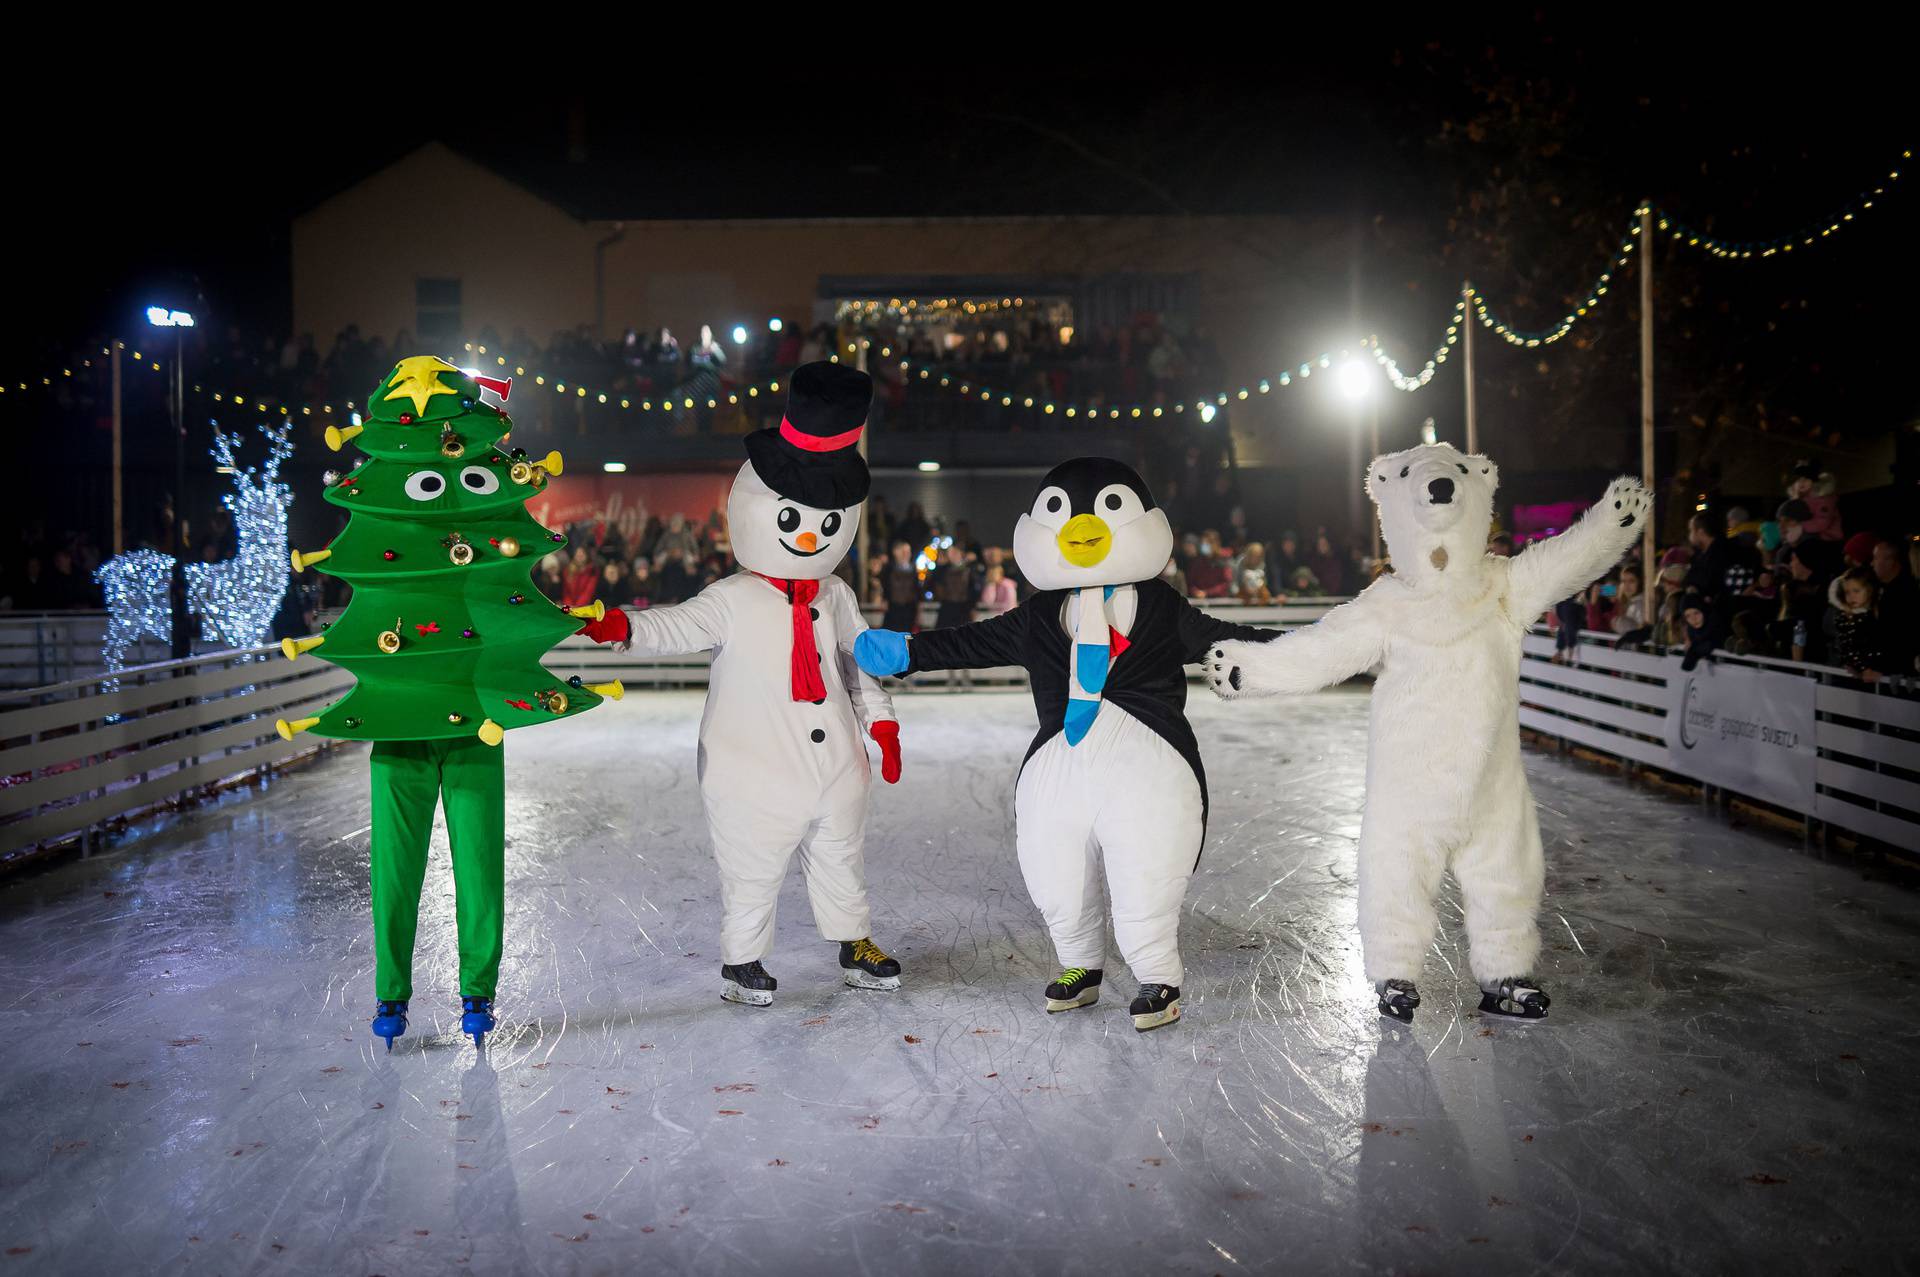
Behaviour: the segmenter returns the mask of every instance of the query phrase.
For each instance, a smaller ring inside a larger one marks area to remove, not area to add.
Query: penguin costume
[[[1027,670],[1039,725],[1016,785],[1018,859],[1030,894],[1045,918],[1063,971],[1045,990],[1050,1013],[1095,1003],[1104,964],[1105,918],[1100,881],[1103,856],[1117,944],[1141,987],[1130,1008],[1138,1031],[1177,1021],[1183,970],[1177,936],[1181,904],[1201,850],[1206,812],[1205,780],[1196,740],[1184,713],[1187,666],[1223,637],[1262,642],[1279,633],[1220,621],[1201,612],[1158,577],[1174,547],[1170,525],[1137,472],[1115,460],[1079,457],[1050,471],[1014,532],[1015,561],[1038,592],[1012,611],[977,623],[913,635],[881,630],[860,634],[853,649],[863,671],[876,675],[1020,665]]]
[[[832,573],[853,544],[871,479],[857,446],[871,403],[872,381],[864,371],[818,361],[795,370],[782,422],[745,438],[748,455],[730,490],[726,512],[733,551],[744,570],[715,583],[684,604],[643,610],[632,617],[632,647],[645,656],[713,652],[708,695],[699,738],[698,775],[722,887],[722,998],[767,1007],[777,986],[762,964],[772,949],[777,898],[790,862],[798,851],[816,924],[825,940],[839,941],[844,983],[864,989],[898,989],[900,965],[872,944],[862,856],[870,772],[865,736],[878,742],[886,781],[900,778],[898,728],[888,694],[852,662],[851,642],[867,628],[852,588]]]

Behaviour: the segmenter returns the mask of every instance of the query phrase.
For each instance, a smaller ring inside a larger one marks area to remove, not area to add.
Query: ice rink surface
[[[1016,1273],[1882,1271],[1911,1264],[1916,1243],[1914,1109],[1920,898],[1585,765],[1528,755],[1550,862],[1542,981],[1555,997],[1552,1019],[1533,1025],[1481,1021],[1451,899],[1411,1033],[1383,1027],[1360,971],[1353,885],[1364,770],[1365,692],[1347,691],[1287,702],[1192,703],[1214,795],[1211,833],[1181,933],[1188,966],[1184,1022],[1138,1036],[1127,1018],[1128,974],[1114,957],[1097,1007],[1050,1017],[1040,1010],[1053,958],[1013,861],[1010,788],[1033,721],[1024,693],[902,696],[905,782],[876,790],[868,859],[878,941],[906,963],[903,991],[849,991],[793,877],[780,906],[777,1005],[751,1010],[718,999],[717,890],[692,774],[698,693],[641,694],[567,725],[513,734],[509,749],[508,928],[499,1031],[483,1058],[457,1032],[450,878],[442,839],[428,876],[412,1029],[389,1057],[365,1027],[372,1005],[364,750],[348,749],[257,791],[127,837],[113,854],[0,883],[0,1273]]]

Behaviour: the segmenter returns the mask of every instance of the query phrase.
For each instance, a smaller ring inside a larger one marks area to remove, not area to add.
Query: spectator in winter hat
[[[1820,470],[1811,461],[1802,461],[1795,468],[1789,480],[1786,491],[1787,498],[1802,500],[1809,507],[1810,515],[1806,522],[1805,534],[1822,540],[1838,542],[1845,538],[1837,501],[1834,495],[1836,484],[1832,474]]]

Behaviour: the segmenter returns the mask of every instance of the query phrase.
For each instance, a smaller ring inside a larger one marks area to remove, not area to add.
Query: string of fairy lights
[[[1464,283],[1441,338],[1417,372],[1408,372],[1372,334],[1360,342],[1397,390],[1414,393],[1431,383],[1461,340],[1470,319],[1511,345],[1531,349],[1556,344],[1601,305],[1618,273],[1632,261],[1646,218],[1671,241],[1724,260],[1765,260],[1815,246],[1848,227],[1885,198],[1904,173],[1898,165],[1835,212],[1792,233],[1760,241],[1734,241],[1713,236],[1645,201],[1634,209],[1627,233],[1582,300],[1547,329],[1527,330],[1498,315],[1471,281]],[[931,364],[898,361],[903,378],[935,385],[964,401],[1067,419],[1141,420],[1193,413],[1210,422],[1219,408],[1294,385],[1331,366],[1333,355],[1326,354],[1238,387],[1168,402],[1059,401],[1027,392],[993,388]],[[640,396],[591,388],[514,364],[511,371],[558,395],[630,411],[676,413],[706,407],[732,406],[780,392],[779,379],[728,388],[722,393],[689,393],[685,386],[668,393]],[[837,320],[961,316],[1035,308],[1042,304],[1026,297],[869,298],[842,302],[836,313]],[[336,414],[333,403],[294,405],[274,403],[270,398],[194,385],[193,390],[214,400],[285,417]],[[131,355],[133,367],[161,373],[161,361],[118,340],[112,344]],[[464,351],[508,368],[508,357],[469,341]],[[76,376],[73,367],[36,379],[42,388]],[[829,358],[871,350],[872,339],[862,337]],[[34,380],[0,383],[0,396],[30,390]],[[339,412],[355,413],[358,405],[344,400]],[[892,348],[883,345],[880,358],[892,359]],[[1911,149],[1901,151],[1900,165],[1911,159]],[[97,362],[91,357],[79,361],[88,370]],[[102,359],[114,352],[103,346]]]

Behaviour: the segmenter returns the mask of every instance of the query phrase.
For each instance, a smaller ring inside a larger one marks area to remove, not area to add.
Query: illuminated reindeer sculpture
[[[235,456],[238,437],[216,428],[211,454],[223,471],[231,475],[235,490],[221,499],[232,516],[238,538],[238,553],[233,558],[213,563],[188,562],[184,567],[188,610],[198,618],[200,640],[229,648],[249,648],[264,643],[287,589],[290,565],[287,516],[291,495],[287,485],[279,481],[280,466],[292,452],[289,422],[277,428],[260,427],[269,444],[269,456],[258,470],[241,468]],[[101,564],[94,575],[104,592],[110,619],[102,654],[109,671],[122,670],[128,649],[148,636],[167,642],[171,633],[170,579],[174,564],[173,556],[145,548],[121,554]]]

